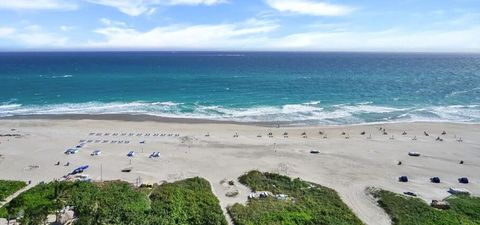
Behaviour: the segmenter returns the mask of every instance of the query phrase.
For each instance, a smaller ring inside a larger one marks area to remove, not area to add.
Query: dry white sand
[[[426,201],[445,198],[449,187],[466,188],[476,195],[480,195],[480,125],[437,123],[405,123],[374,125],[323,127],[287,127],[273,128],[249,125],[205,123],[190,124],[184,123],[142,122],[103,120],[53,120],[45,119],[25,120],[0,120],[0,134],[15,133],[21,134],[22,138],[0,137],[0,179],[47,181],[63,176],[78,166],[90,165],[86,173],[96,180],[122,179],[134,183],[139,179],[152,182],[173,181],[195,176],[203,177],[209,180],[223,207],[236,202],[245,202],[250,191],[237,183],[234,188],[219,182],[224,179],[234,180],[247,171],[254,169],[279,173],[317,183],[335,189],[350,208],[366,223],[372,225],[390,224],[389,218],[365,192],[365,187],[377,187],[396,192],[413,191]],[[65,155],[64,151],[77,145],[80,140],[94,141],[85,145],[79,153],[74,155]],[[237,188],[241,194],[233,199],[224,194]],[[442,184],[431,184],[428,179],[433,176],[440,176]],[[149,159],[148,155],[155,150],[161,152],[160,159]],[[157,133],[179,133],[179,137],[153,136]],[[471,183],[464,185],[458,183],[457,178],[467,176]],[[398,183],[397,178],[405,174],[411,180],[407,183]],[[96,149],[102,150],[102,156],[93,157],[89,154]],[[129,149],[138,152],[134,158],[125,157]],[[422,153],[420,157],[408,157],[409,150]],[[131,163],[134,169],[131,173],[122,173],[121,169],[129,167]],[[389,135],[383,135],[378,127],[385,127]],[[112,141],[130,141],[129,144],[110,143]],[[310,154],[310,150],[319,150],[321,154]],[[328,139],[319,134],[320,130],[326,132]],[[111,135],[88,135],[93,132]],[[443,142],[435,141],[436,136],[443,138]],[[424,130],[430,133],[429,138],[423,135]],[[288,139],[282,135],[285,131],[289,133]],[[340,135],[344,130],[350,138]],[[273,139],[267,136],[268,132],[273,132]],[[308,137],[301,137],[301,132],[306,132]],[[459,160],[464,160],[466,164],[460,165]],[[62,162],[60,166],[53,165],[58,161]],[[238,131],[239,138],[232,137]],[[406,136],[400,135],[404,131],[408,132]],[[403,165],[397,165],[398,160],[402,161]],[[456,142],[460,136],[464,141]],[[446,135],[439,135],[445,129]],[[411,139],[417,135],[417,142]],[[96,140],[108,143],[95,143]],[[63,165],[70,161],[69,167]],[[366,135],[359,135],[364,130]],[[209,131],[210,137],[204,136]],[[396,139],[390,140],[391,134]],[[127,135],[134,132],[134,136]]]

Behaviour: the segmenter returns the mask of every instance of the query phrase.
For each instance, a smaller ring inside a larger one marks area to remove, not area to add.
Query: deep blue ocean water
[[[112,113],[145,114],[169,117],[246,121],[307,123],[312,124],[349,124],[400,121],[427,121],[480,122],[480,54],[368,53],[286,53],[210,52],[93,52],[7,53],[0,53],[0,118],[15,115],[50,114],[107,114]]]

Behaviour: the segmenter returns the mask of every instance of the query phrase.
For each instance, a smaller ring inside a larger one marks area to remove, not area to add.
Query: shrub
[[[227,209],[235,224],[240,225],[244,225],[283,224],[333,224],[331,225],[343,224],[348,225],[363,224],[343,202],[334,190],[318,185],[303,181],[299,179],[291,179],[288,177],[271,173],[262,173],[258,171],[252,171],[240,177],[239,182],[249,187],[254,191],[268,191],[274,194],[285,194],[289,196],[290,200],[281,200],[271,197],[259,199],[252,199],[248,201],[247,205],[235,204]]]

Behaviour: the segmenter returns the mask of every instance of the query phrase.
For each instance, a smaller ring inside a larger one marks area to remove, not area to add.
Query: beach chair
[[[421,154],[417,152],[409,152],[408,155],[414,157],[419,157]]]
[[[102,153],[101,152],[100,150],[96,150],[92,152],[91,155],[92,156],[98,156]]]
[[[121,172],[128,173],[132,171],[133,169],[133,167],[128,167],[123,169],[122,168]]]
[[[414,197],[418,196],[417,195],[417,194],[413,192],[407,191],[408,192],[403,192],[403,194]]]

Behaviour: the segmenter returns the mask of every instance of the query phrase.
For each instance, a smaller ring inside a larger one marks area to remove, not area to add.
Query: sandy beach
[[[121,179],[134,183],[172,181],[198,176],[209,180],[224,209],[227,205],[246,201],[249,190],[237,183],[234,187],[222,184],[222,180],[234,180],[247,171],[254,169],[279,173],[317,183],[335,189],[346,203],[366,224],[373,225],[391,224],[389,218],[364,191],[368,187],[377,187],[396,192],[412,191],[428,202],[434,199],[442,199],[448,196],[447,190],[451,187],[466,188],[475,195],[480,195],[480,124],[430,123],[401,123],[347,126],[285,127],[249,124],[218,123],[210,121],[197,122],[133,120],[114,120],[79,118],[0,119],[0,179],[24,180],[36,183],[60,178],[79,166],[87,165],[91,166],[85,173],[95,180],[108,180]],[[72,148],[84,142],[77,155],[64,155],[65,150]],[[231,198],[224,195],[235,188],[241,193],[237,197]],[[430,183],[429,178],[437,175],[443,181],[439,184]],[[458,184],[458,177],[469,177],[470,184]],[[398,176],[408,176],[409,183],[398,183]],[[147,157],[153,152],[160,152],[160,157],[155,159]],[[101,156],[90,156],[93,150],[102,150]],[[421,153],[421,157],[412,157],[407,154],[412,151]],[[121,169],[133,167],[131,173],[122,173]],[[136,151],[135,157],[127,157],[128,151]],[[311,154],[311,150],[318,150],[319,154]],[[444,140],[438,142],[437,136]],[[431,135],[425,136],[424,131]]]

